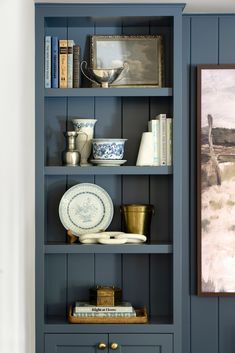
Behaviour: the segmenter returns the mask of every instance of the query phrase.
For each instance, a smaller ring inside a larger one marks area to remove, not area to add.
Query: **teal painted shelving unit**
[[[118,351],[123,353],[142,352],[182,353],[181,333],[182,321],[182,264],[181,243],[183,228],[183,160],[181,64],[182,48],[182,4],[144,4],[36,4],[36,353],[50,353],[59,349],[60,353],[81,352],[98,352],[100,341],[106,344],[105,352],[112,352],[111,342],[117,342],[119,346]],[[88,60],[88,38],[94,34],[162,34],[164,39],[164,88],[147,87],[102,89],[86,87],[86,82],[82,80],[82,89],[44,89],[44,35],[55,35],[62,39],[69,38],[80,44],[83,59]],[[96,183],[108,191],[113,201],[115,210],[113,220],[110,226],[111,230],[120,229],[122,223],[118,205],[125,203],[150,203],[155,206],[156,214],[153,218],[150,241],[143,245],[96,246],[66,245],[66,233],[59,220],[58,211],[59,202],[64,192],[70,187],[80,182]],[[73,168],[61,166],[61,152],[64,148],[64,138],[62,134],[71,123],[72,118],[76,117],[93,118],[98,119],[95,132],[96,137],[120,137],[127,138],[125,154],[126,164],[121,167],[77,167]],[[68,306],[78,299],[87,299],[88,289],[95,284],[111,284],[123,288],[124,299],[130,301],[137,307],[146,306],[149,314],[149,324],[89,325],[73,325],[68,323],[67,316]],[[136,167],[135,165],[141,134],[146,130],[148,120],[162,111],[173,117],[173,153],[174,167]]]

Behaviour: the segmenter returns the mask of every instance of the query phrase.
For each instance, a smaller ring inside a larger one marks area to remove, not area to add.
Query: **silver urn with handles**
[[[125,70],[128,70],[129,67],[127,63],[124,63],[122,67],[114,68],[96,68],[88,67],[88,65],[86,61],[82,61],[81,64],[81,70],[84,76],[89,80],[97,85],[98,84],[103,88],[108,88],[110,84],[115,81],[117,82],[119,78],[120,80],[120,75],[124,73]]]

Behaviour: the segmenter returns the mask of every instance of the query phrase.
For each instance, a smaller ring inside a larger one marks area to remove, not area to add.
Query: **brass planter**
[[[149,204],[126,204],[128,205],[123,205],[119,208],[122,214],[124,223],[124,231],[128,233],[141,234],[146,235],[149,239],[150,235],[150,231],[151,221],[152,216],[154,213],[154,206]]]

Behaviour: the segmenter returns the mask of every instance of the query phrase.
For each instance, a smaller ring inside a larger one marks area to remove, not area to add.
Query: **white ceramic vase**
[[[81,166],[89,166],[88,158],[90,157],[92,145],[91,139],[92,141],[94,133],[94,129],[95,123],[98,121],[95,119],[87,119],[77,118],[72,120],[75,129],[78,133],[78,135],[76,141],[76,147],[81,156],[80,163]]]

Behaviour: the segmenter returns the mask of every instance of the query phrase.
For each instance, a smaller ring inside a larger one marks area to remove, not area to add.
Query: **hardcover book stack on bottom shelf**
[[[127,302],[123,302],[116,306],[99,306],[91,305],[87,302],[76,302],[73,311],[73,315],[76,317],[136,317],[136,313],[134,309],[131,304]]]
[[[113,287],[107,287],[98,286],[90,289],[90,301],[77,301],[74,305],[70,307],[69,312],[68,319],[70,323],[138,323],[145,323],[148,321],[147,316],[146,309],[134,309],[131,303],[122,301],[122,293],[121,289]]]

